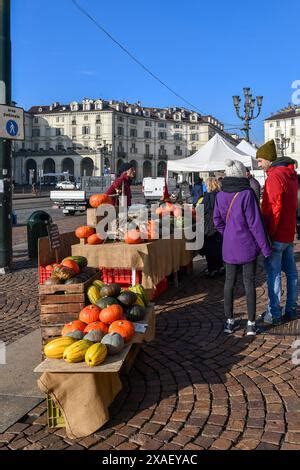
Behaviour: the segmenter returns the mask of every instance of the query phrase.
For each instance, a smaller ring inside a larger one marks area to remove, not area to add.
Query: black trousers
[[[224,309],[226,318],[233,318],[233,297],[235,284],[236,284],[238,268],[240,266],[242,267],[243,275],[243,281],[245,289],[246,295],[247,306],[248,316],[248,320],[255,321],[256,311],[256,293],[255,282],[256,264],[256,260],[252,261],[252,262],[241,265],[229,264],[225,263],[226,271],[226,275],[224,289]]]
[[[205,237],[204,244],[205,256],[207,263],[207,268],[209,272],[211,272],[219,269],[223,266],[222,253],[222,239],[221,234],[217,233],[209,237]]]

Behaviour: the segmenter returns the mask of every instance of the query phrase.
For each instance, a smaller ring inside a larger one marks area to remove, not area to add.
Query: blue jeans
[[[285,314],[292,317],[296,315],[298,292],[298,274],[295,261],[293,247],[293,243],[284,243],[275,241],[272,245],[272,253],[269,257],[265,259],[265,267],[267,275],[267,279],[269,302],[267,310],[272,316],[273,319],[280,319],[282,314],[280,303],[282,290],[281,283],[281,270],[286,274],[287,282],[287,294],[285,310]]]

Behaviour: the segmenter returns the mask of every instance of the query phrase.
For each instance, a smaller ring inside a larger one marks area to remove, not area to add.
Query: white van
[[[146,201],[149,200],[160,200],[164,194],[165,188],[165,177],[145,177],[142,184],[144,196]],[[175,178],[169,178],[167,183],[168,185],[168,191],[170,195],[176,188],[176,182]]]

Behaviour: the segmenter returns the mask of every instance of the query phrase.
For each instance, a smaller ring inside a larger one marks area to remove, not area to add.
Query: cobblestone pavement
[[[300,449],[300,368],[292,363],[292,345],[299,327],[299,320],[293,321],[293,335],[286,334],[283,326],[251,338],[244,336],[246,303],[242,287],[237,288],[235,308],[237,316],[241,318],[241,327],[232,337],[223,334],[222,279],[212,280],[199,275],[190,278],[186,277],[179,289],[171,288],[156,307],[157,319],[157,332],[155,341],[144,345],[129,374],[122,376],[123,388],[110,409],[110,421],[95,434],[83,439],[71,440],[67,438],[64,429],[48,429],[45,401],[0,436],[0,449],[79,449],[126,450],[145,449],[151,450],[252,449]],[[263,274],[261,270],[257,280],[258,314],[265,310],[266,294]]]
[[[14,258],[11,272],[4,276],[0,276],[0,339],[8,344],[31,332],[39,326],[38,296],[38,285],[37,266],[36,262],[28,259],[26,247],[27,245],[27,226],[13,227]],[[85,223],[85,216],[79,216],[62,219],[57,222],[61,234],[73,230],[78,226]],[[25,243],[24,247],[19,245]]]

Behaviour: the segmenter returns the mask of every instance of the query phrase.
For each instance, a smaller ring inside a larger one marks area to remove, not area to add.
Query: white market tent
[[[254,158],[256,158],[256,153],[258,149],[245,140],[242,140],[237,146],[238,149],[249,155]]]
[[[186,173],[204,171],[222,171],[225,167],[225,159],[239,160],[246,166],[252,168],[255,164],[254,159],[248,154],[234,146],[218,134],[215,134],[215,136],[207,142],[204,146],[191,156],[183,159],[168,161],[167,170],[174,172],[182,172]]]

